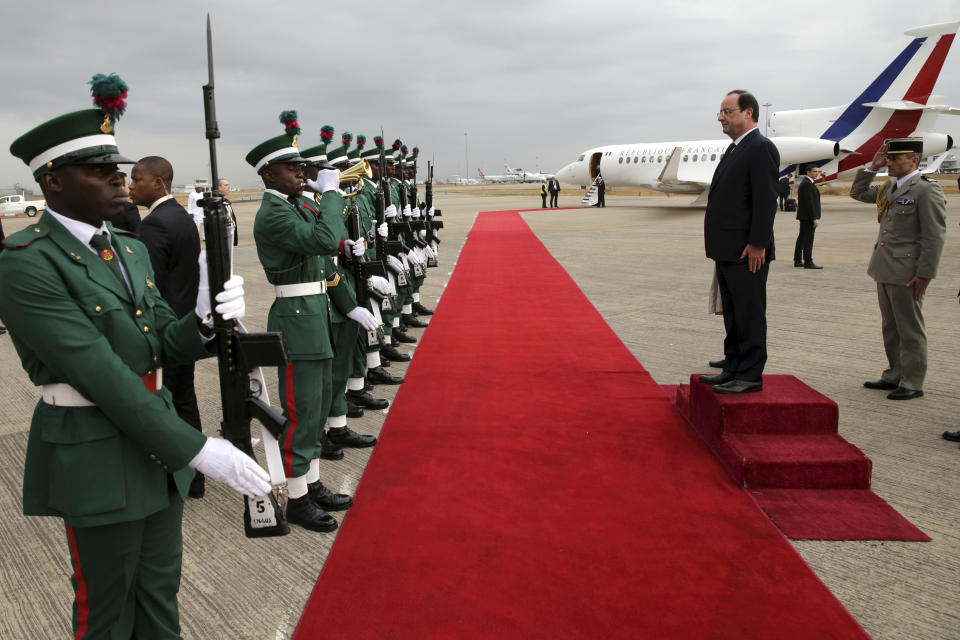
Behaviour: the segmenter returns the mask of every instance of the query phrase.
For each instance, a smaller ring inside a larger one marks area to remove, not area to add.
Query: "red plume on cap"
[[[125,112],[128,86],[115,72],[108,75],[100,74],[94,75],[89,83],[91,87],[91,94],[94,104],[105,113],[111,115],[116,120]]]
[[[294,110],[284,110],[279,117],[280,122],[284,124],[286,134],[291,138],[300,134],[301,130],[297,120],[297,112]]]
[[[415,146],[414,148],[413,146],[412,154],[415,159],[417,158],[420,152],[419,147]]]
[[[366,143],[366,136],[363,134],[358,134],[357,137],[357,145],[358,149],[362,150],[364,147]]]
[[[342,143],[344,147],[349,147],[349,146],[353,139],[353,135],[350,131],[345,131],[342,135]]]
[[[374,142],[375,146],[379,149],[382,149],[384,145],[384,141],[382,136],[375,136],[374,138]]]
[[[402,142],[399,138],[394,141],[392,147],[394,150],[398,150],[402,146]]]

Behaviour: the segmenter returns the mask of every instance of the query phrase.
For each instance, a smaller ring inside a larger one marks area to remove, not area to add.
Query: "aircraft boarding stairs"
[[[591,206],[595,205],[598,201],[598,192],[597,181],[595,178],[593,182],[580,202],[581,206]]]

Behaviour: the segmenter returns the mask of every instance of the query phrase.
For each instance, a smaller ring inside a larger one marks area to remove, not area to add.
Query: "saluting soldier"
[[[882,334],[888,365],[878,380],[864,382],[864,388],[890,390],[886,397],[895,401],[921,397],[927,365],[927,341],[922,310],[922,300],[928,284],[936,275],[946,233],[946,200],[939,184],[921,175],[918,170],[923,148],[923,138],[895,138],[887,141],[877,152],[868,166],[858,171],[850,191],[853,199],[877,204],[879,232],[867,272],[876,282],[882,322]],[[887,167],[890,180],[880,185],[870,186],[877,170]]]
[[[124,110],[127,87],[115,74],[94,76],[92,83],[97,108],[71,112],[43,123],[12,142],[10,152],[28,164],[49,204],[35,224],[7,238],[0,259],[0,309],[24,369],[42,392],[31,422],[24,469],[23,513],[63,518],[73,570],[73,629],[75,638],[180,638],[177,598],[181,574],[183,502],[195,469],[248,495],[264,495],[271,489],[266,472],[226,440],[206,437],[176,415],[169,391],[162,386],[161,366],[186,364],[211,354],[204,342],[213,337],[209,294],[196,299],[196,311],[179,319],[158,291],[146,247],[133,235],[105,222],[122,213],[126,199],[117,164],[133,164],[118,152],[113,126]],[[216,297],[223,318],[240,318],[244,313],[242,279],[235,276]]]
[[[353,135],[346,131],[342,137],[342,146],[326,152],[327,161],[310,161],[305,167],[306,187],[303,196],[304,207],[316,214],[320,223],[329,226],[340,247],[337,256],[324,256],[328,296],[333,303],[330,308],[331,331],[334,354],[330,384],[331,404],[325,420],[327,429],[323,437],[324,457],[329,458],[326,451],[327,443],[338,451],[343,447],[362,448],[374,446],[377,440],[374,436],[357,434],[347,426],[346,387],[360,326],[366,331],[376,331],[381,323],[368,309],[358,306],[353,271],[348,265],[353,260],[362,258],[365,248],[363,238],[355,241],[349,237],[344,218],[351,203],[337,190],[320,191],[322,185],[340,184],[340,171],[336,167],[346,166],[347,157],[346,153]],[[320,155],[322,146],[304,150],[303,154],[309,161],[315,154]]]
[[[254,223],[254,237],[259,259],[269,282],[274,285],[276,298],[268,313],[268,331],[283,331],[291,362],[278,370],[281,409],[290,422],[279,438],[288,485],[287,521],[315,531],[333,531],[338,523],[326,510],[348,508],[352,502],[349,497],[330,493],[320,481],[319,464],[322,449],[320,441],[324,421],[329,410],[333,353],[329,315],[330,309],[323,258],[338,253],[339,240],[328,226],[321,223],[320,216],[302,206],[301,196],[304,186],[303,159],[296,145],[300,131],[295,110],[280,113],[287,132],[261,143],[247,154],[246,160],[260,175],[265,187],[263,198]],[[315,187],[320,192],[336,190],[338,181],[334,178]]]

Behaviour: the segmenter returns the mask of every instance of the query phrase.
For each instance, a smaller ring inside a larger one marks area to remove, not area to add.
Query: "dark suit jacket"
[[[790,180],[786,175],[779,180],[778,185],[778,195],[785,197],[789,196],[790,192]]]
[[[709,193],[704,223],[706,257],[719,261],[738,262],[747,244],[767,248],[767,260],[774,260],[773,224],[777,208],[777,190],[779,166],[779,153],[775,145],[755,128],[732,150],[725,154],[714,173]]]
[[[147,247],[158,287],[162,296],[180,318],[194,310],[198,294],[200,238],[192,218],[180,204],[171,199],[162,203],[142,220],[139,233],[140,239]]]
[[[548,188],[551,193],[559,193],[560,189],[559,181],[555,178],[550,180],[548,184]]]
[[[802,178],[798,187],[798,203],[796,219],[804,221],[811,221],[820,219],[821,215],[820,196],[820,192],[811,180],[806,177]]]
[[[123,213],[115,218],[110,220],[114,227],[128,231],[132,233],[139,233],[139,227],[141,223],[141,219],[138,207],[131,202],[125,203]]]

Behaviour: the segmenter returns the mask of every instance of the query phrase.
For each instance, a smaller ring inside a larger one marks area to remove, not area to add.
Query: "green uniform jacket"
[[[349,267],[344,268],[339,265],[345,255],[341,249],[335,261],[333,256],[324,256],[324,271],[327,276],[327,294],[332,304],[330,308],[330,321],[338,324],[348,321],[346,315],[357,306],[353,274]],[[342,241],[349,237],[342,213],[349,202],[335,191],[323,195],[320,201],[326,201],[322,208],[312,195],[306,193],[303,197],[305,205],[316,209],[320,214],[320,222],[330,228],[331,232],[338,242],[338,247],[342,247]]]
[[[150,259],[145,246],[131,235],[110,227],[133,288],[133,299],[108,266],[49,214],[45,214],[33,225],[7,238],[0,259],[0,311],[27,375],[34,384],[67,383],[93,403],[94,407],[57,407],[38,401],[32,419],[25,462],[23,508],[25,515],[57,515],[76,528],[137,520],[164,509],[169,503],[168,473],[172,475],[183,498],[195,472],[185,466],[199,451],[207,438],[176,416],[168,389],[151,394],[139,377],[158,367],[192,362],[210,354],[202,342],[193,313],[179,320],[155,287]]]
[[[254,234],[259,259],[269,282],[274,285],[316,282],[327,279],[322,257],[338,254],[339,239],[321,220],[324,211],[335,203],[318,203],[320,217],[302,206],[295,207],[289,202],[270,193],[265,193],[255,219]],[[334,356],[330,336],[330,304],[326,294],[275,299],[268,313],[268,331],[283,331],[290,356],[294,359],[328,359]]]
[[[363,177],[365,186],[361,193],[354,199],[360,212],[361,229],[365,236],[367,243],[367,248],[364,255],[365,260],[376,260],[376,232],[375,227],[371,233],[371,225],[376,226],[376,211],[375,194],[378,187],[377,183]]]
[[[914,277],[933,279],[936,274],[946,235],[946,199],[939,184],[918,174],[905,182],[899,190],[893,191],[897,181],[891,178],[887,183],[871,186],[875,173],[861,169],[857,174],[851,188],[850,196],[863,202],[876,203],[878,191],[888,199],[889,207],[881,217],[877,241],[866,272],[878,283],[906,285]]]

